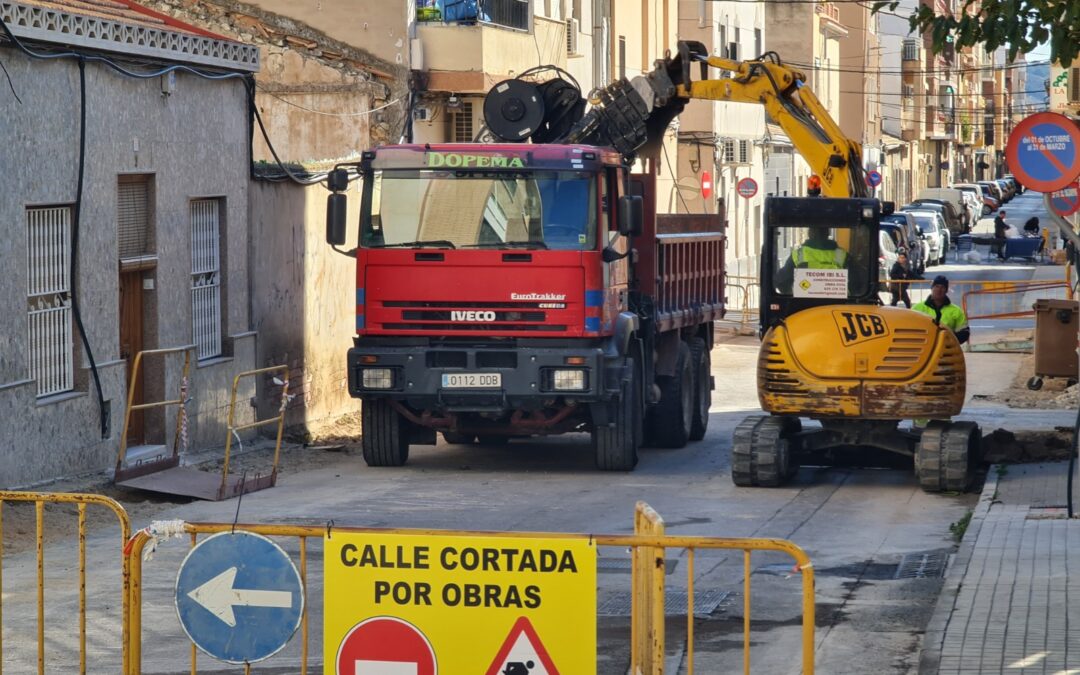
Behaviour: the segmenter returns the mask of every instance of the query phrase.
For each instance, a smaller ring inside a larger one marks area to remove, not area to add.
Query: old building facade
[[[249,161],[247,76],[258,69],[258,51],[152,12],[84,2],[0,2],[0,17],[31,52],[73,50],[96,59],[36,59],[7,42],[0,42],[0,58],[9,72],[14,93],[0,96],[0,170],[6,178],[0,218],[7,232],[0,250],[0,263],[12,274],[0,297],[0,411],[0,485],[14,486],[111,466],[118,450],[133,356],[140,350],[190,346],[192,356],[185,440],[193,447],[223,444],[231,378],[255,364],[255,334],[251,329],[248,277],[247,214]],[[134,392],[135,403],[176,398],[180,385],[180,359],[148,359]],[[175,416],[148,412],[133,419],[128,439],[130,445],[156,444],[173,435]],[[179,64],[186,68],[141,78],[128,77],[98,60],[100,56],[143,75]],[[251,407],[238,409],[238,420],[251,420]],[[189,69],[200,69],[215,78],[199,77]]]

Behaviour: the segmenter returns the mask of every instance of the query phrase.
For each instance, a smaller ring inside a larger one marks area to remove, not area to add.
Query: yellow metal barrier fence
[[[687,623],[687,673],[694,673],[693,625],[694,552],[699,549],[730,549],[744,551],[744,673],[750,674],[750,599],[751,551],[786,552],[795,562],[791,573],[801,575],[802,630],[802,674],[814,674],[814,655],[815,597],[813,568],[805,552],[795,544],[784,540],[664,535],[663,520],[647,505],[639,502],[635,517],[635,533],[631,535],[597,535],[562,533],[468,531],[334,527],[335,532],[378,535],[398,534],[418,536],[473,536],[496,537],[589,538],[598,546],[632,550],[631,660],[633,673],[660,675],[664,672],[665,554],[668,549],[685,549],[687,553],[688,594]],[[321,541],[327,531],[325,526],[270,524],[183,523],[183,531],[190,535],[191,547],[195,546],[198,536],[241,530],[272,537],[299,538],[299,574],[306,594],[308,586],[308,537]],[[135,533],[125,550],[130,568],[131,603],[129,641],[130,675],[140,675],[142,659],[142,625],[143,551],[153,537],[148,528]],[[309,603],[305,603],[301,620],[300,675],[309,673]],[[191,645],[191,674],[197,673],[196,647]],[[251,664],[244,664],[243,673],[251,674]]]
[[[3,670],[3,630],[4,600],[7,596],[3,591],[4,526],[3,515],[5,502],[33,503],[35,508],[36,572],[36,609],[37,673],[42,675],[46,672],[45,629],[46,625],[45,602],[45,504],[77,504],[78,550],[78,624],[79,674],[87,673],[87,557],[86,553],[87,505],[105,506],[118,518],[121,534],[118,548],[122,574],[120,599],[122,634],[120,644],[122,673],[130,672],[128,631],[130,627],[130,581],[129,558],[123,554],[124,544],[130,540],[131,530],[129,518],[123,506],[107,496],[94,494],[0,491],[0,674]],[[26,672],[25,666],[18,672]]]
[[[234,377],[228,411],[228,424],[221,481],[218,493],[218,500],[274,486],[276,481],[286,409],[289,401],[289,368],[285,365],[277,365],[239,373]],[[238,432],[267,425],[277,423],[275,446],[271,473],[266,476],[257,475],[250,483],[245,476],[230,481],[229,471],[232,441]],[[275,373],[281,373],[285,376],[274,383],[281,388],[281,401],[276,416],[237,426],[235,424],[235,411],[238,387],[241,379],[258,375],[271,375]]]

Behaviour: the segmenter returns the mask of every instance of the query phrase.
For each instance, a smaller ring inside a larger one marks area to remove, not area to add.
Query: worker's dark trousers
[[[897,306],[901,300],[909,310],[912,305],[911,299],[910,299],[906,285],[897,290],[891,290],[892,295],[891,306]]]

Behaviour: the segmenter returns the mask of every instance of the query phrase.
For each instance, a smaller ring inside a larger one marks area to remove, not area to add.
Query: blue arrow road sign
[[[297,569],[289,557],[277,544],[263,536],[243,531],[215,534],[200,542],[188,553],[179,570],[176,583],[176,608],[182,627],[195,645],[213,658],[235,664],[256,662],[268,658],[282,649],[299,627],[304,605],[303,587]]]

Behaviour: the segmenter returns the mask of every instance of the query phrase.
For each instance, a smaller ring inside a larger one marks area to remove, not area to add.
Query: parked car
[[[990,181],[978,181],[978,185],[986,186],[992,197],[998,201],[1000,208],[1005,202],[1001,188],[996,182]]]
[[[924,200],[916,200],[910,205],[904,206],[905,210],[931,210],[940,213],[945,223],[948,230],[958,236],[964,232],[961,217],[956,208],[952,203],[941,200],[931,199]]]
[[[976,185],[969,188],[961,188],[957,186],[952,187],[959,191],[969,215],[968,229],[969,233],[979,219],[983,215],[984,206],[980,189]]]
[[[962,191],[977,205],[982,216],[989,216],[998,206],[998,202],[989,196],[989,191],[983,186],[971,183],[966,184],[955,184],[953,187]]]
[[[984,201],[989,200],[991,202],[991,208],[993,212],[1000,208],[1001,203],[995,194],[990,185],[982,182],[975,184],[982,190]]]
[[[897,259],[899,250],[903,247],[901,225],[886,223],[881,223],[879,234],[879,281],[884,282],[889,279],[889,273]]]
[[[951,204],[960,218],[962,232],[970,231],[971,227],[976,219],[975,214],[979,212],[968,208],[963,192],[955,188],[925,188],[918,193],[916,201],[931,200],[937,200]]]
[[[929,255],[926,267],[945,262],[948,249],[948,230],[939,212],[930,210],[909,210],[904,210],[912,215],[925,237],[929,247]]]
[[[1004,179],[996,179],[996,183],[1001,187],[1006,202],[1010,202],[1015,195],[1015,187],[1008,181]]]
[[[900,228],[905,242],[911,269],[920,275],[924,273],[928,257],[928,246],[925,241],[925,237],[910,212],[898,211],[886,216],[881,217],[880,222],[884,225],[894,225]]]
[[[1022,194],[1025,190],[1024,186],[1017,180],[1013,174],[1005,174],[1005,178],[1011,181],[1015,185],[1017,194]]]

